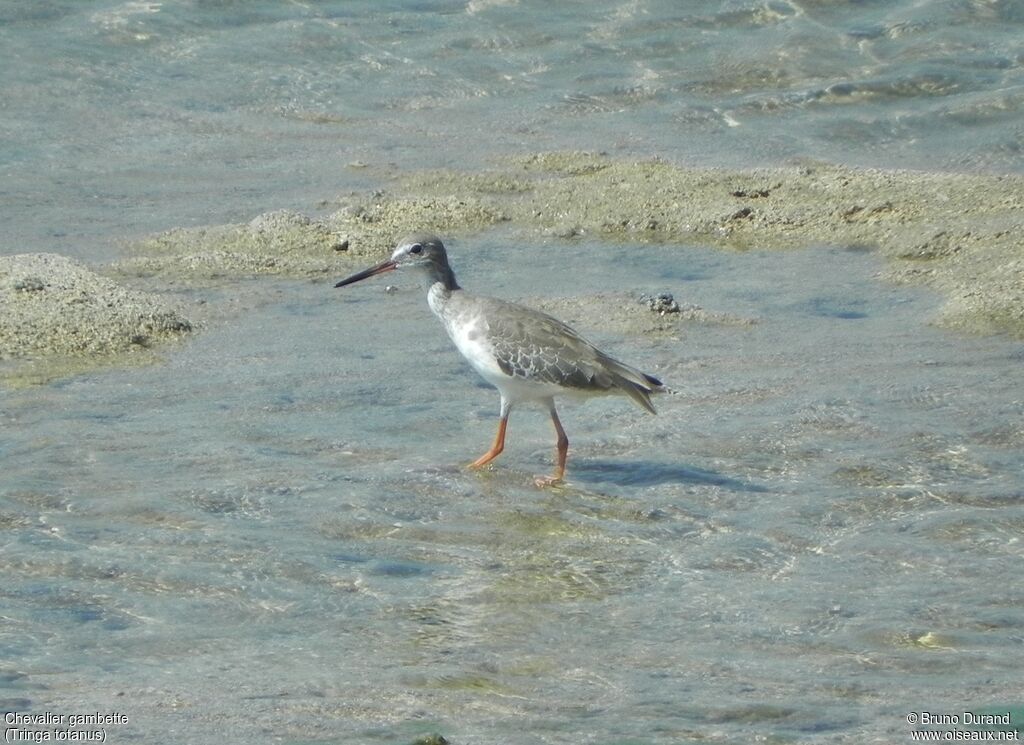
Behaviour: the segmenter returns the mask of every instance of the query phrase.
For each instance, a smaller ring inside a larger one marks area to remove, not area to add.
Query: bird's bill
[[[375,266],[352,275],[336,283],[335,288],[342,287],[382,273],[397,269],[397,262],[390,259]]]

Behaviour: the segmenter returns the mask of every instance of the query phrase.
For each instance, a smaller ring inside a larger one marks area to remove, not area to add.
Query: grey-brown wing
[[[489,338],[498,364],[503,372],[514,377],[553,384],[582,391],[603,392],[620,389],[648,410],[653,411],[647,395],[661,384],[657,380],[604,354],[567,325],[551,316],[520,305],[487,298],[485,304]]]

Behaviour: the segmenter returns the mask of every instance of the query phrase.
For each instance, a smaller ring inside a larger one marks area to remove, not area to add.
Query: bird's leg
[[[540,487],[553,485],[562,482],[564,476],[569,442],[556,411],[553,399],[549,404],[549,408],[552,420],[557,436],[556,447],[557,455],[555,471],[553,475],[549,477],[535,477],[535,484]]]
[[[493,445],[486,453],[468,466],[470,468],[478,468],[483,466],[493,460],[503,451],[504,445],[505,435],[508,419],[508,412],[503,410],[499,423],[496,437]]]

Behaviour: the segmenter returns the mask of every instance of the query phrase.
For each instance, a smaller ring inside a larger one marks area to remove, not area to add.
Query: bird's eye
[[[422,251],[422,245],[418,244],[414,244],[416,245],[411,246],[409,250],[411,254],[420,254]]]

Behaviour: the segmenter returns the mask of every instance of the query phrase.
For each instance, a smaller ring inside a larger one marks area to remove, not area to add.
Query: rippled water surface
[[[940,301],[924,291],[882,284],[872,254],[840,250],[716,253],[680,246],[612,246],[585,241],[524,245],[501,231],[450,246],[464,286],[529,300],[660,291],[709,311],[708,322],[664,320],[661,332],[632,335],[584,304],[559,306],[583,333],[676,388],[652,418],[625,400],[596,400],[561,412],[572,443],[566,487],[537,491],[531,475],[549,472],[554,440],[544,412],[514,411],[507,449],[491,472],[463,470],[492,440],[498,401],[455,353],[409,277],[335,290],[326,282],[245,282],[181,298],[229,310],[154,367],[85,375],[40,388],[0,392],[0,710],[19,712],[122,712],[129,721],[106,727],[108,742],[404,743],[436,731],[455,743],[904,742],[910,711],[1010,710],[1023,722],[1024,352],[1018,342],[953,336],[925,325]],[[99,264],[113,259],[123,238],[166,228],[248,219],[269,209],[303,209],[421,167],[477,168],[507,154],[568,149],[727,167],[815,160],[870,166],[1022,172],[1024,11],[1010,0],[536,2],[532,0],[269,2],[38,1],[0,3],[0,200],[4,204],[0,254],[53,250]]]
[[[671,291],[679,302],[757,322],[745,324],[683,322],[664,333],[631,338],[603,332],[599,316],[576,319],[581,331],[672,384],[677,394],[658,397],[659,417],[649,416],[624,399],[599,399],[562,411],[572,444],[568,486],[537,491],[530,476],[550,469],[553,437],[543,411],[514,411],[505,454],[483,474],[461,468],[490,444],[498,396],[480,384],[448,342],[409,276],[335,290],[327,283],[285,282],[228,288],[248,309],[169,353],[163,366],[83,376],[58,385],[1,394],[0,691],[5,711],[122,711],[130,721],[107,728],[109,742],[405,742],[438,731],[455,743],[594,742],[904,741],[907,712],[1019,705],[1024,625],[1021,346],[1004,340],[958,338],[922,324],[937,302],[928,293],[880,284],[871,254],[833,250],[732,254],[676,247],[512,245],[503,234],[450,248],[463,285],[511,298]]]
[[[432,166],[473,167],[509,153],[578,148],[695,164],[737,166],[815,159],[860,165],[1021,171],[1024,130],[1024,6],[1011,0],[721,0],[595,0],[551,3],[538,0],[338,0],[326,2],[182,2],[42,0],[0,4],[0,86],[5,108],[0,123],[0,191],[5,207],[5,238],[0,253],[53,249],[91,259],[109,257],[114,239],[175,226],[246,220],[269,209],[303,208],[351,189],[376,188],[383,173]]]

